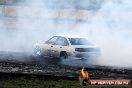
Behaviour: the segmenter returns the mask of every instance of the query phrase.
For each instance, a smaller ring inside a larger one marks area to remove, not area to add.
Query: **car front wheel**
[[[41,48],[37,47],[35,47],[34,51],[34,55],[37,56],[41,56],[42,54]]]

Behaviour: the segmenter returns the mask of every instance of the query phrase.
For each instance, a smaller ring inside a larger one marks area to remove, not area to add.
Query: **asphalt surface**
[[[31,54],[24,53],[20,52],[0,52],[0,73],[4,73],[21,74],[29,74],[50,76],[71,77],[75,77],[77,78],[80,72],[81,68],[84,64],[82,61],[78,60],[68,60],[58,61],[58,59],[52,58],[48,58],[36,57]],[[89,65],[85,66],[89,72],[91,80],[92,79],[132,79],[132,69],[115,67],[106,66],[92,65]]]

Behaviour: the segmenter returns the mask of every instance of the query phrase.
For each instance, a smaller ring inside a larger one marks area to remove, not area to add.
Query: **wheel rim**
[[[65,52],[64,57],[64,59],[67,59],[67,54]]]
[[[34,51],[34,53],[36,56],[40,56],[41,55],[41,51],[40,48],[36,47]]]
[[[38,51],[37,50],[36,55],[41,55],[41,53],[42,52]]]
[[[67,59],[68,57],[66,53],[65,53],[61,55],[62,60],[63,59]]]

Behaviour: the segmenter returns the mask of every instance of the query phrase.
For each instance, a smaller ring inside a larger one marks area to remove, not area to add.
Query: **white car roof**
[[[78,36],[74,35],[76,36],[70,35],[54,35],[57,36],[68,38],[85,38],[87,37],[82,37]]]

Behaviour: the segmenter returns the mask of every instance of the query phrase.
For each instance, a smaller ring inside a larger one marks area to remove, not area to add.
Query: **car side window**
[[[56,44],[56,42],[58,38],[59,37],[55,36],[53,37],[46,42],[48,44]]]
[[[64,45],[68,46],[69,44],[66,38],[64,38]]]
[[[57,41],[57,45],[63,45],[68,46],[69,45],[67,39],[63,37],[59,37]]]
[[[56,45],[63,45],[63,39],[60,37],[59,37],[56,43],[58,44]]]

